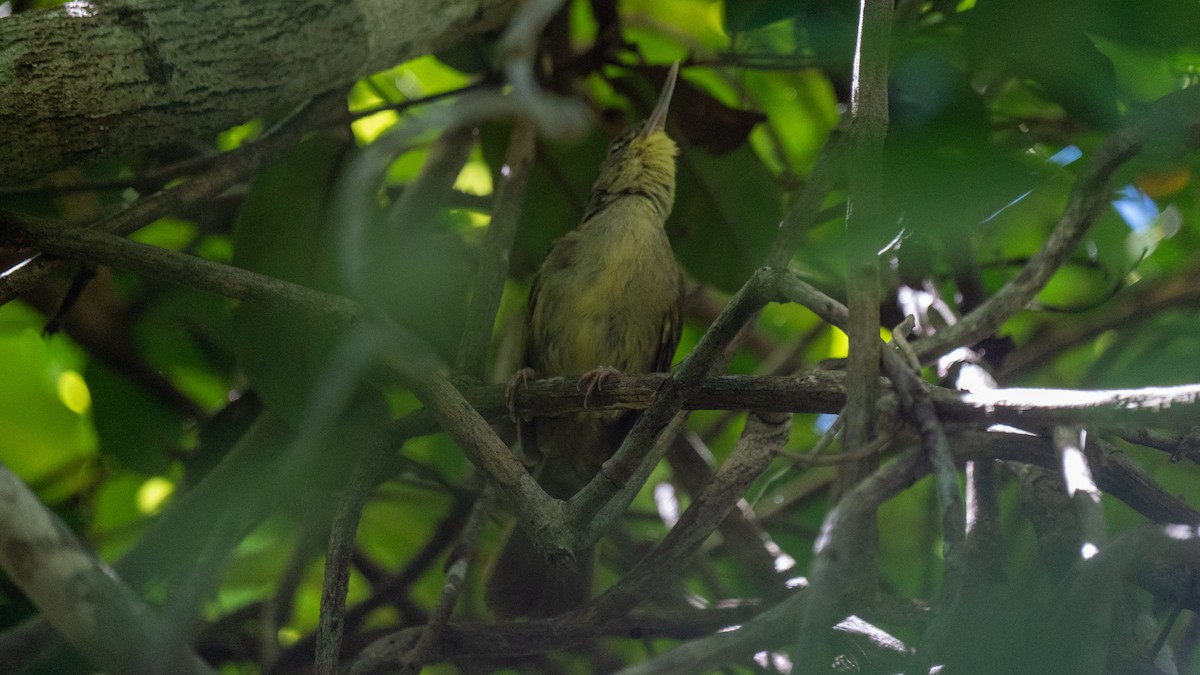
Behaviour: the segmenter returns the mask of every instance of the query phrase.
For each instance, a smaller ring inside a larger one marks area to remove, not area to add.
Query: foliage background
[[[1200,65],[1200,5],[1180,0],[1080,1],[897,2],[891,63],[891,119],[884,166],[887,207],[897,217],[885,277],[884,326],[901,322],[895,294],[903,286],[936,290],[956,309],[971,308],[1001,285],[1042,245],[1089,153],[1127,117],[1163,95],[1195,83]],[[561,24],[579,62],[555,61],[548,85],[586,100],[597,122],[581,139],[541,141],[515,243],[486,377],[498,383],[514,370],[528,280],[553,240],[575,224],[608,138],[647,109],[666,63],[686,60],[671,129],[682,145],[677,205],[667,228],[692,287],[680,356],[687,354],[720,307],[761,263],[780,220],[848,104],[857,7],[845,1],[619,2],[622,48],[587,51],[606,40],[589,2],[571,2]],[[211,472],[262,405],[301,426],[318,388],[328,338],[300,319],[101,267],[56,334],[42,334],[62,287],[49,287],[0,309],[0,457],[104,560],[126,555]],[[1008,321],[988,356],[1000,385],[1111,388],[1199,382],[1196,153],[1153,147],[1119,171],[1113,203],[1030,309]],[[138,231],[135,240],[332,289],[338,222],[346,217],[333,192],[354,151],[423,113],[418,107],[363,116],[348,131],[310,137],[264,168],[244,187]],[[332,479],[285,487],[285,505],[242,537],[227,559],[207,562],[220,582],[204,601],[197,649],[227,672],[260,672],[272,658],[297,659],[317,625],[324,541],[338,473]],[[469,462],[446,436],[431,434],[398,447],[400,470],[370,495],[359,527],[349,603],[376,602],[355,638],[426,621],[443,587],[442,560],[480,485]],[[511,127],[496,122],[480,128],[447,202],[368,265],[372,295],[444,355],[453,358]],[[75,223],[89,222],[138,198],[134,177],[176,158],[226,151],[260,137],[282,109],[211,138],[181,139],[177,147],[73,167],[39,184],[129,180],[130,187],[104,190],[14,189],[0,193],[0,207]],[[805,575],[817,531],[831,504],[832,467],[797,468],[781,457],[746,497],[773,540],[783,579]],[[941,543],[932,485],[925,479],[885,505],[879,513],[881,589],[890,597],[914,602],[938,597]],[[797,305],[770,305],[728,370],[737,373],[787,373],[827,366],[846,355],[846,336]],[[487,74],[495,42],[486,39],[405,63],[354,84],[345,99],[357,112],[456,90]],[[1042,614],[1056,587],[1010,480],[1001,493],[1005,577],[1011,582],[1001,615],[1013,623]],[[603,546],[601,586],[617,579],[664,534],[669,514],[690,500],[666,465],[656,472],[620,528]],[[672,608],[685,593],[705,599],[780,597],[715,536],[677,585],[650,603]],[[844,198],[839,186],[794,258],[804,278],[835,297],[844,297]],[[672,643],[606,640],[529,661],[490,664],[551,672],[637,663]],[[1196,464],[1114,438],[1116,444],[1168,492],[1195,502]],[[719,465],[736,440],[742,415],[701,410],[688,427]],[[390,195],[396,196],[427,164],[436,136],[426,133],[395,159],[386,172]],[[488,525],[457,618],[483,620],[479,588],[484,563],[502,528],[499,517]],[[382,371],[371,376],[388,403],[363,404],[371,421],[414,411],[417,401]],[[786,450],[805,453],[826,433],[829,415],[796,414]],[[170,565],[184,577],[197,543],[155,541],[145,566]],[[11,584],[0,586],[0,626],[14,626],[35,611]],[[191,522],[215,521],[240,498],[234,493],[194,500]],[[1112,536],[1144,524],[1144,517],[1106,496],[1105,513]],[[257,614],[278,601],[289,605],[271,647],[261,647]],[[32,667],[35,673],[84,669],[77,656],[59,653]],[[996,641],[980,652],[1004,654],[1030,636],[982,632]],[[1171,612],[1142,593],[1135,601],[1157,629]],[[1195,619],[1189,613],[1168,643],[1195,647]],[[141,591],[154,602],[171,596],[168,573]],[[852,647],[848,658],[866,673],[876,666]],[[914,624],[887,626],[904,640],[920,634]],[[7,3],[8,11],[35,11],[45,3]],[[342,463],[336,443],[325,452],[331,465]]]

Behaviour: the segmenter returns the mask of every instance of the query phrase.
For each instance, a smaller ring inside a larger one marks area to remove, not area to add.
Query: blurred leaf
[[[1192,358],[1200,348],[1200,319],[1193,311],[1171,310],[1147,318],[1135,325],[1119,331],[1107,343],[1099,358],[1093,360],[1085,385],[1098,388],[1115,387],[1166,386],[1200,381],[1200,365]]]
[[[442,228],[453,231],[452,222],[459,226],[470,226],[464,214],[460,217],[440,212],[441,226],[433,231],[405,231],[391,244],[381,247],[367,272],[374,293],[383,307],[388,308],[399,323],[408,328],[430,345],[446,360],[452,360],[463,328],[470,285],[473,280],[473,253],[460,235],[452,231],[435,231]]]
[[[1147,171],[1139,173],[1135,180],[1137,187],[1151,198],[1157,199],[1171,196],[1186,188],[1192,180],[1192,173],[1187,166],[1177,166],[1155,171]]]
[[[671,128],[677,127],[683,134],[683,140],[689,145],[699,146],[712,155],[719,156],[731,152],[744,144],[753,127],[767,119],[762,113],[728,107],[681,77],[677,82],[672,99],[670,117],[673,121]],[[647,93],[642,78],[624,77],[612,81],[613,87],[634,99],[632,92],[640,91]],[[662,90],[667,68],[654,68],[651,72],[655,91]],[[653,96],[636,97],[649,103],[654,100]]]
[[[766,124],[759,125],[751,135],[751,140],[764,162],[778,161],[793,172],[807,173],[815,162],[817,156],[839,119],[838,102],[831,83],[824,73],[814,68],[800,71],[749,71],[744,78],[746,89],[768,117]]]
[[[314,134],[260,172],[251,185],[237,217],[234,232],[234,265],[318,289],[331,287],[332,242],[327,215],[327,198],[345,147],[343,143],[324,136]],[[233,335],[240,365],[269,408],[298,423],[304,419],[311,386],[320,373],[333,336],[315,329],[310,320],[289,310],[241,304],[234,311]]]
[[[359,527],[363,534],[359,539],[359,546],[374,559],[390,568],[400,568],[428,540],[434,529],[453,504],[445,493],[408,488],[402,491],[390,490],[365,505]]]
[[[230,351],[232,347],[231,313],[228,300],[219,296],[181,287],[165,287],[143,314],[133,328],[138,345],[150,363],[163,372],[181,392],[209,409],[222,405],[227,399],[236,365]]]
[[[1167,52],[1160,49],[1131,46],[1097,36],[1091,39],[1100,51],[1112,62],[1117,85],[1124,96],[1136,103],[1148,103],[1176,90],[1182,74]]]
[[[729,48],[729,39],[721,24],[721,5],[713,0],[675,0],[671,2],[662,2],[655,0],[626,0],[620,4],[624,16],[638,16],[643,18],[636,22],[625,22],[625,36],[649,62],[666,63],[681,56],[680,36],[696,48],[720,51]],[[671,26],[674,36],[667,36],[653,26]]]
[[[184,420],[180,414],[159,399],[99,362],[92,362],[87,369],[85,375],[94,400],[94,420],[101,453],[116,460],[120,468],[146,476],[164,472],[171,461],[170,456],[181,440]]]
[[[755,29],[795,15],[801,11],[800,3],[789,0],[728,0],[722,3],[724,23],[730,32],[738,32]]]
[[[1087,13],[1091,18],[1089,29],[1130,44],[1156,49],[1176,50],[1186,48],[1196,51],[1200,46],[1200,36],[1194,28],[1200,24],[1200,4],[1183,0],[1145,0],[1135,3],[1130,3],[1123,0],[1103,0],[1092,5],[1092,11]]]
[[[511,273],[518,278],[531,276],[549,251],[553,241],[577,225],[609,142],[597,133],[589,133],[576,144],[539,142],[537,158],[530,174],[527,195],[522,207],[510,267]],[[493,124],[483,126],[481,137],[483,155],[493,174],[493,184],[499,184],[511,126]]]
[[[1061,2],[1042,2],[1038,0],[991,0],[978,3],[970,14],[967,25],[967,43],[976,58],[982,62],[1001,61],[1017,75],[1034,79],[1049,100],[1059,104],[1070,114],[1097,128],[1110,130],[1118,121],[1115,74],[1112,63],[1087,36],[1086,27],[1098,11],[1091,3],[1078,0],[1065,0]]]
[[[96,436],[88,413],[81,414],[68,408],[59,395],[59,382],[65,373],[79,371],[85,363],[79,349],[64,336],[43,338],[40,333],[43,318],[19,303],[10,303],[0,308],[0,370],[3,374],[4,385],[0,390],[0,458],[9,468],[42,492],[42,497],[52,502],[64,498],[80,486],[71,477],[80,477],[79,468],[81,461],[96,456]]]
[[[715,158],[698,149],[685,148],[679,162],[676,203],[667,225],[676,255],[689,274],[726,292],[734,292],[761,263],[774,239],[782,213],[783,197],[774,177],[749,146],[743,146],[724,157]]]
[[[146,514],[140,511],[137,504],[137,494],[139,489],[145,482],[145,476],[124,472],[114,472],[101,486],[92,502],[93,515],[91,527],[95,539],[104,546],[99,550],[107,560],[114,560],[126,552],[132,543],[142,532],[142,526],[147,521]]]
[[[930,508],[936,499],[932,478],[925,477],[896,498],[888,501],[879,510],[880,549],[881,571],[885,583],[905,595],[915,597],[928,597],[934,590],[934,585],[941,577],[941,562],[938,558],[941,550],[941,538],[936,536],[936,528],[930,520],[933,512]],[[915,560],[924,560],[925,564],[910,564]],[[918,531],[923,536],[910,536]],[[899,560],[907,563],[895,564]]]

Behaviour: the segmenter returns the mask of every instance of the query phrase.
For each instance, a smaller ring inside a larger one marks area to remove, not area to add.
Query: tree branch
[[[1074,250],[1104,209],[1109,205],[1112,177],[1119,167],[1138,153],[1146,143],[1195,147],[1200,144],[1200,93],[1193,87],[1162,97],[1130,123],[1110,136],[1096,151],[1084,172],[1077,178],[1061,217],[1047,241],[1014,278],[1010,280],[994,295],[955,324],[926,339],[919,340],[915,345],[922,362],[930,362],[960,345],[972,344],[994,333],[1012,316],[1025,309]]]
[[[768,275],[759,271],[741,288],[679,368],[674,377],[665,377],[653,401],[640,418],[613,457],[606,461],[597,475],[566,504],[567,515],[578,533],[577,546],[583,548],[595,542],[627,506],[668,447],[668,443],[654,444],[660,432],[669,424],[681,407],[683,393],[705,377],[740,330],[767,302],[763,286]]]
[[[797,301],[836,325],[844,325],[846,309],[783,270],[760,270],[723,316],[683,364],[669,386],[667,374],[614,378],[611,386],[589,398],[590,410],[648,407],[647,386],[674,387],[679,407],[804,412],[838,412],[827,405],[844,405],[844,383],[834,384],[829,379],[838,375],[810,373],[802,381],[794,378],[759,378],[766,387],[756,394],[751,386],[729,387],[745,380],[729,376],[706,379],[698,376],[742,324],[767,297]],[[264,305],[288,307],[327,323],[348,324],[362,311],[350,300],[237,268],[89,230],[58,225],[27,216],[0,211],[1,236],[59,254],[83,257],[93,261],[127,268],[193,287]],[[1000,389],[959,394],[939,389],[932,396],[941,416],[952,421],[1001,422],[1026,426],[1077,422],[1121,426],[1148,419],[1173,421],[1182,418],[1200,395],[1200,385],[1123,390],[1091,391],[1044,389]],[[516,394],[516,412],[523,414],[553,414],[585,410],[580,393],[552,379],[535,381]],[[502,405],[502,387],[470,388],[482,409],[494,414]],[[625,475],[627,458],[619,452],[606,466],[618,482]],[[804,387],[804,383],[824,382],[817,391]],[[640,383],[636,388],[626,388],[627,381]],[[544,387],[553,400],[545,401]],[[792,401],[781,408],[779,401]]]
[[[501,658],[543,653],[549,650],[579,644],[600,635],[619,638],[648,639],[685,639],[709,633],[745,620],[753,612],[751,607],[683,611],[671,614],[636,614],[616,620],[605,627],[588,626],[573,618],[538,619],[525,622],[484,625],[463,623],[446,625],[442,640],[429,656],[429,663],[472,657]],[[353,675],[370,675],[376,673],[392,673],[403,664],[403,656],[420,634],[421,628],[410,628],[383,637],[364,650],[349,672]]]
[[[1047,429],[1056,424],[1076,424],[1112,428],[1134,428],[1147,423],[1187,430],[1200,403],[1200,384],[1115,390],[1090,390],[1002,388],[984,392],[963,392],[931,386],[930,397],[939,418],[946,424],[973,425],[1005,424],[1024,428]],[[845,403],[846,379],[844,372],[817,370],[794,376],[723,375],[702,379],[682,393],[681,408],[691,410],[761,410],[770,412],[837,413]],[[515,395],[515,411],[522,416],[554,416],[588,410],[644,409],[649,406],[669,375],[653,374],[632,376],[614,376],[605,382],[605,391],[592,394],[585,409],[582,395],[571,378],[548,378],[532,381]],[[497,419],[507,414],[504,385],[465,387],[464,394],[486,418]],[[884,390],[880,405],[886,411],[895,409],[896,402]],[[881,379],[880,386],[886,390],[892,387],[890,380]],[[426,434],[434,427],[421,425]]]
[[[490,222],[482,244],[473,295],[459,349],[455,371],[460,375],[481,379],[485,367],[495,319],[508,271],[509,255],[515,238],[517,225],[536,151],[536,127],[529,121],[519,117],[514,125],[501,172],[502,179],[497,189]]]
[[[1188,268],[1161,279],[1137,283],[1094,310],[1078,316],[1056,316],[1053,323],[1041,326],[1011,354],[1003,362],[1002,373],[1008,382],[1030,373],[1070,349],[1086,343],[1108,330],[1120,328],[1172,308],[1192,308],[1200,301],[1200,265],[1194,264]]]
[[[486,486],[472,508],[468,519],[445,567],[445,582],[435,611],[421,633],[415,644],[405,658],[401,673],[408,675],[419,673],[432,654],[437,649],[466,579],[466,573],[474,558],[482,530],[491,514],[495,501],[493,491]]]
[[[346,615],[346,599],[349,587],[349,569],[362,510],[376,484],[375,475],[377,468],[371,460],[374,453],[366,453],[353,468],[352,476],[336,499],[336,508],[331,525],[325,561],[315,655],[312,671],[314,675],[335,675],[338,671],[338,664]]]
[[[324,0],[264,0],[251,8],[215,0],[202,0],[181,4],[165,0],[118,0],[98,5],[90,4],[19,13],[0,23],[0,71],[15,75],[0,79],[0,119],[5,120],[6,133],[0,139],[0,182],[12,182],[109,154],[132,152],[182,139],[214,134],[283,105],[294,105],[314,95],[337,88],[411,58],[445,49],[503,24],[517,5],[513,0],[448,0],[433,6],[420,0],[332,2]]]
[[[759,477],[786,442],[791,428],[791,415],[776,413],[753,413],[748,416],[742,436],[732,453],[670,531],[659,546],[642,560],[616,584],[583,610],[588,622],[595,621],[601,624],[614,617],[622,615],[646,597],[652,588],[667,582],[669,576],[679,574],[687,561],[725,518],[753,481]]]
[[[883,146],[889,119],[888,82],[893,0],[860,0],[851,89],[845,259],[848,320],[842,327],[848,337],[847,373],[849,386],[846,406],[842,410],[844,447],[853,452],[869,447],[877,434],[876,413],[880,367],[880,292],[879,255],[887,225],[882,190]],[[878,536],[874,512],[863,514],[846,533],[844,571],[848,572],[847,583],[836,584],[839,601],[864,602],[874,597],[876,588]],[[817,643],[825,633],[809,620],[823,613],[810,604],[798,637],[796,650],[801,670],[806,671],[820,659]],[[839,499],[880,466],[877,454],[838,466],[833,498]]]
[[[148,668],[158,672],[207,673],[213,672],[181,643],[167,639],[167,629],[133,591],[79,542],[71,531],[6,467],[0,465],[0,499],[5,505],[0,511],[0,564],[7,575],[60,633],[98,666],[112,672],[142,672]]]
[[[300,139],[302,135],[344,109],[344,102],[340,95],[328,95],[314,99],[261,138],[220,156],[207,171],[184,182],[142,199],[128,207],[91,225],[88,229],[119,235],[127,235],[160,218],[185,211],[197,203],[215,197],[247,178],[268,160]],[[0,274],[0,305],[6,304],[64,268],[64,262],[42,255],[37,255]]]
[[[634,627],[641,625],[636,617],[618,619],[601,627],[598,613],[585,611],[552,619],[487,626],[447,625],[440,650],[430,654],[430,663],[451,658],[520,656],[579,644],[600,634],[639,639],[664,634]],[[752,607],[739,607],[737,616],[728,616],[690,635],[674,634],[670,637],[703,639],[686,643],[630,672],[659,672],[647,669],[656,665],[701,663],[709,670],[756,652],[782,645],[795,637],[796,618],[814,599],[813,588],[792,595],[779,605],[752,618],[745,613],[754,611]],[[1055,451],[1050,440],[1032,435],[993,431],[953,430],[947,435],[957,463],[1003,460],[1052,468],[1058,466]],[[1200,524],[1200,513],[1155,486],[1125,476],[1131,467],[1118,463],[1119,453],[1112,453],[1097,465],[1097,484],[1156,522]],[[874,510],[931,472],[931,466],[924,450],[915,447],[879,469],[848,494],[834,511],[845,514],[847,508]],[[361,675],[396,668],[419,631],[410,629],[389,635],[364,651],[352,672]],[[1186,580],[1179,584],[1160,587],[1167,593],[1192,593]],[[822,628],[824,636],[836,620],[832,620]],[[733,625],[741,626],[738,630],[715,632]],[[684,673],[695,669],[686,666],[675,669]],[[700,498],[693,505],[703,505],[708,498]]]
[[[842,326],[850,341],[847,365],[850,386],[845,411],[845,445],[852,450],[868,446],[875,435],[875,415],[876,385],[880,364],[880,299],[878,253],[884,240],[885,215],[882,192],[882,163],[883,145],[888,126],[888,60],[891,38],[892,3],[888,0],[860,0],[858,32],[852,82],[849,139],[849,165],[846,227],[847,239],[846,252],[848,322]],[[838,468],[838,493],[845,492],[877,467],[878,461],[867,458]],[[860,555],[873,559],[873,526],[860,529],[863,539]],[[864,565],[874,574],[872,561],[864,559]]]
[[[945,563],[941,590],[932,620],[921,640],[919,655],[925,667],[935,657],[950,631],[960,600],[966,574],[966,566],[964,541],[966,534],[966,515],[954,459],[945,430],[933,403],[929,387],[895,349],[885,348],[883,355],[884,367],[893,382],[900,404],[911,424],[915,426],[921,440],[921,445],[933,470],[937,498],[942,517],[943,555]]]
[[[151,277],[232,298],[261,304],[268,307],[286,307],[302,313],[315,321],[344,326],[356,319],[362,310],[350,300],[239,268],[133,241],[101,231],[66,226],[42,219],[0,210],[0,242],[8,246],[31,248],[65,257],[83,259],[120,268],[133,270]]]

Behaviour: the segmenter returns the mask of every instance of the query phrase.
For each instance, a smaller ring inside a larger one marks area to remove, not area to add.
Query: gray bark
[[[86,160],[158,146],[174,140],[209,136],[280,106],[292,104],[417,56],[450,47],[470,37],[504,24],[517,0],[266,0],[244,1],[214,0],[100,0],[74,3],[51,10],[22,13],[0,21],[0,184],[21,181]]]
[[[6,467],[0,465],[0,567],[38,608],[42,616],[96,665],[115,673],[148,672],[151,664],[155,672],[201,674],[214,673],[181,643],[177,643],[157,620],[152,610],[86,549],[64,524]]]

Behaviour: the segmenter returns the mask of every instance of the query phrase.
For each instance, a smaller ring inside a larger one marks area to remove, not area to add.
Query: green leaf
[[[234,265],[321,290],[331,286],[332,235],[326,209],[328,197],[346,145],[327,136],[315,135],[288,151],[254,178],[234,225]],[[242,304],[235,309],[233,327],[235,348],[241,368],[268,406],[298,424],[304,419],[306,402],[332,343],[333,336],[315,328],[308,319],[289,310]]]
[[[1002,62],[1018,77],[1031,78],[1047,99],[1060,105],[1069,114],[1099,129],[1111,129],[1118,121],[1115,74],[1112,63],[1087,36],[1086,27],[1098,10],[1086,2],[1042,2],[1038,0],[1010,0],[1006,2],[982,2],[971,12],[967,25],[967,45],[976,59],[982,62]]]
[[[730,32],[740,32],[755,29],[798,14],[803,10],[802,3],[798,3],[791,0],[728,0],[722,4],[724,24]]]
[[[590,133],[576,143],[539,142],[536,160],[530,173],[528,187],[518,223],[518,228],[509,272],[518,278],[531,276],[542,262],[554,241],[579,223],[592,183],[595,179],[608,142],[600,133]],[[493,171],[493,184],[499,184],[511,126],[498,124],[484,126],[481,136],[481,144],[485,160]]]
[[[84,373],[93,397],[93,415],[101,453],[113,459],[124,469],[146,475],[158,474],[166,470],[170,463],[170,455],[179,444],[182,437],[184,419],[179,412],[169,407],[158,397],[151,394],[100,362],[92,362]]]
[[[96,437],[89,417],[92,398],[79,374],[85,363],[78,347],[63,336],[44,338],[40,333],[42,318],[21,303],[10,303],[0,308],[0,370],[3,374],[4,385],[0,390],[0,460],[14,472],[41,492],[44,499],[56,501],[79,489],[80,463],[95,457]]]
[[[676,203],[667,225],[677,258],[691,275],[726,292],[736,291],[762,262],[774,238],[782,215],[783,197],[775,178],[749,146],[744,146],[718,159],[696,148],[685,148],[679,162]]]

